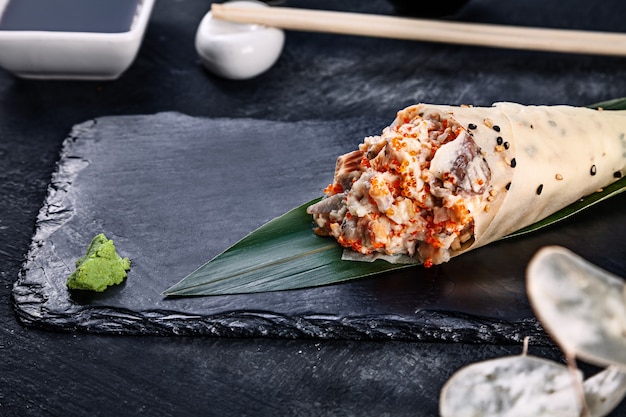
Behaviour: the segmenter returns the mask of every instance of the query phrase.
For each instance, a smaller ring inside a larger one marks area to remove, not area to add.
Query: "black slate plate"
[[[328,338],[518,342],[529,335],[536,344],[551,342],[534,318],[524,292],[524,270],[535,250],[550,243],[566,246],[618,275],[626,276],[626,247],[622,244],[626,231],[625,195],[621,195],[570,220],[529,236],[499,242],[429,269],[418,267],[343,284],[300,290],[247,295],[186,298],[163,298],[161,292],[257,227],[292,208],[321,195],[322,189],[331,181],[336,156],[355,147],[365,135],[378,133],[390,120],[357,119],[326,121],[281,122],[247,119],[201,119],[175,113],[162,113],[153,115],[98,118],[75,127],[66,141],[44,205],[39,215],[31,249],[12,293],[17,313],[23,324],[47,329],[118,334],[302,337]],[[94,235],[101,232],[115,240],[119,253],[132,259],[132,267],[126,282],[101,294],[69,293],[64,281]]]

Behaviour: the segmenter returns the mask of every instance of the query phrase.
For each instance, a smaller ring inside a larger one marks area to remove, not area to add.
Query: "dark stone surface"
[[[285,50],[274,68],[256,79],[242,82],[222,80],[205,72],[193,48],[194,31],[211,4],[200,0],[158,1],[137,60],[121,78],[113,82],[27,81],[0,72],[0,345],[0,416],[72,415],[169,415],[436,416],[439,390],[448,377],[460,367],[478,360],[521,352],[520,343],[476,341],[472,343],[288,339],[94,335],[68,328],[60,332],[20,325],[10,293],[30,247],[38,212],[44,203],[63,141],[73,126],[106,116],[143,115],[172,112],[201,119],[246,118],[271,122],[335,121],[362,116],[372,121],[389,120],[399,108],[417,101],[486,104],[504,99],[529,104],[566,104],[583,105],[626,95],[625,59],[427,44],[309,33],[288,33]],[[626,3],[616,0],[601,2],[548,0],[511,3],[488,0],[473,0],[450,19],[520,25],[622,31]],[[438,277],[456,276],[470,264],[491,263],[506,246],[521,263],[545,240],[564,240],[601,265],[618,274],[624,271],[624,252],[615,246],[616,257],[607,257],[601,249],[608,238],[623,240],[622,219],[612,205],[623,205],[623,196],[572,222],[564,234],[552,235],[552,230],[524,241],[509,241],[483,249],[469,260],[445,268]],[[304,0],[285,3],[293,6],[393,14],[392,6],[385,2],[340,2]],[[375,285],[410,287],[409,277],[385,277],[362,284],[368,292]],[[552,346],[533,346],[529,352],[561,361],[561,353]],[[378,293],[380,297],[399,294],[396,289]],[[624,403],[611,416],[626,414]],[[501,275],[518,275],[514,266]],[[596,223],[596,219],[605,217],[616,221]],[[508,310],[506,303],[493,308]],[[445,284],[433,287],[445,292]],[[589,232],[582,240],[580,230]]]
[[[528,335],[536,345],[551,343],[532,315],[525,293],[525,269],[532,254],[542,245],[562,244],[603,264],[602,260],[626,259],[620,239],[626,231],[626,214],[620,209],[626,197],[619,197],[548,230],[469,253],[430,270],[419,267],[343,284],[303,290],[246,295],[181,298],[164,298],[160,293],[266,221],[318,196],[331,179],[336,156],[352,150],[366,133],[380,131],[387,122],[357,118],[334,121],[279,122],[249,119],[212,119],[194,118],[176,113],[161,113],[150,116],[126,116],[104,117],[76,126],[65,144],[45,202],[40,214],[28,259],[14,289],[15,306],[23,323],[44,328],[87,331],[98,333],[354,339],[386,339],[471,342],[520,342]],[[79,294],[68,291],[64,282],[92,238],[101,231],[114,240],[122,254],[131,258],[133,267],[126,282],[101,294]],[[626,277],[626,266],[622,261],[616,272]],[[593,236],[604,237],[596,245],[588,245]]]
[[[266,221],[320,195],[332,178],[335,156],[353,149],[365,134],[382,129],[386,122],[361,119],[326,121],[276,122],[248,119],[200,119],[173,113],[162,113],[151,116],[120,116],[97,119],[75,127],[66,142],[45,203],[39,215],[32,248],[13,293],[18,314],[25,324],[61,329],[78,329],[100,333],[141,334],[195,334],[215,336],[304,337],[352,339],[387,339],[521,342],[524,336],[531,336],[536,343],[547,342],[529,309],[524,290],[524,257],[511,262],[510,249],[505,245],[490,264],[459,261],[427,271],[422,267],[346,284],[294,291],[213,297],[165,298],[160,293]],[[116,242],[119,251],[132,259],[132,269],[126,282],[101,294],[78,294],[68,291],[64,282],[91,239],[101,231]],[[506,264],[515,265],[510,276],[502,276]]]

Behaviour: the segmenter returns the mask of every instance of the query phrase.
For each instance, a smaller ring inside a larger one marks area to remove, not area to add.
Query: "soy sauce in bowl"
[[[129,32],[138,9],[139,0],[10,0],[6,6],[0,18],[0,30],[13,31],[49,31],[72,32],[120,33]]]

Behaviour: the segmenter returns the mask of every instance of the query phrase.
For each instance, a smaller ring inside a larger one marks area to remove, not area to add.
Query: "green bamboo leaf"
[[[377,274],[383,272],[411,267],[416,264],[392,264],[382,260],[371,262],[354,262],[341,260],[342,247],[333,239],[316,236],[312,231],[312,217],[306,213],[306,207],[320,199],[316,199],[298,207],[262,226],[163,292],[164,296],[195,296],[252,293],[306,288],[343,282]],[[568,218],[579,212],[626,190],[626,177],[585,198],[540,221],[505,237],[509,238],[533,232]],[[612,110],[626,110],[626,97],[594,104],[588,107]]]
[[[587,107],[595,109],[601,108],[607,110],[626,110],[626,97],[619,98],[600,102]]]
[[[164,292],[168,296],[192,296],[263,292],[319,286],[350,280],[412,265],[396,265],[384,261],[366,262],[353,262],[341,261],[342,247],[333,239],[321,237],[314,234],[311,216],[306,213],[306,207],[320,199],[316,199],[300,206],[272,220],[259,228]]]

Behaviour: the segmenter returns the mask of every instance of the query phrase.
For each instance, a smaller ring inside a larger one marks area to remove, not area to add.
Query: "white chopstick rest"
[[[204,66],[213,73],[224,78],[239,80],[252,78],[266,71],[273,66],[282,52],[285,34],[282,30],[253,23],[236,23],[218,19],[209,11],[202,20],[196,33],[195,46]],[[260,9],[268,7],[265,3],[245,0],[229,2],[227,7],[233,6],[255,13]]]

